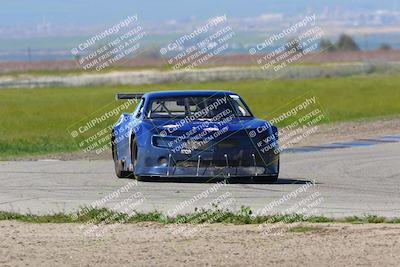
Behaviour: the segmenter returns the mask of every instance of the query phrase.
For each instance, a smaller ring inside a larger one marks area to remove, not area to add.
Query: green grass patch
[[[389,220],[384,217],[373,215],[367,215],[363,217],[353,216],[345,217],[344,222],[352,223],[356,224],[371,223],[400,223],[399,219],[395,219]]]
[[[285,107],[290,107],[290,103],[295,99],[305,95],[315,95],[330,121],[334,122],[400,116],[400,76],[355,76],[349,77],[296,80],[252,81],[218,82],[211,82],[195,84],[186,84],[182,83],[161,85],[122,86],[105,86],[62,88],[14,89],[0,89],[0,157],[72,151],[79,149],[67,130],[69,126],[89,118],[91,114],[100,110],[110,109],[122,103],[114,100],[116,92],[145,92],[159,90],[205,89],[231,90],[241,94],[257,117],[271,119],[271,114]],[[118,115],[109,120],[115,123]]]
[[[358,217],[354,216],[349,219],[337,219],[321,216],[306,216],[299,214],[277,215],[253,216],[251,210],[247,207],[243,207],[235,212],[216,208],[195,210],[193,213],[180,215],[174,217],[166,216],[163,213],[156,211],[145,213],[136,213],[130,216],[128,214],[116,212],[105,208],[92,209],[88,208],[82,208],[78,213],[60,213],[44,215],[23,214],[11,212],[0,211],[0,220],[13,220],[31,223],[91,223],[95,224],[104,223],[108,224],[113,223],[157,222],[164,224],[191,224],[214,223],[225,223],[241,225],[246,224],[281,223],[310,222],[308,223],[333,223],[337,222],[344,223],[400,223],[400,218],[388,219],[383,217],[373,216]],[[304,232],[316,229],[309,229],[305,226],[300,225],[292,228],[291,232]]]

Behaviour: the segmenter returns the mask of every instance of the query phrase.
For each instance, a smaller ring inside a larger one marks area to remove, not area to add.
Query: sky
[[[392,10],[400,7],[400,0],[337,0],[333,1],[315,0],[194,0],[117,0],[110,1],[106,0],[0,0],[0,26],[20,26],[40,23],[44,20],[60,26],[67,25],[103,26],[132,14],[138,14],[143,21],[155,23],[168,20],[175,20],[182,21],[192,18],[203,19],[218,15],[225,14],[231,17],[250,17],[270,13],[281,13],[290,15],[310,12],[320,12],[326,7],[333,9],[339,7],[343,10],[376,10],[381,9]]]

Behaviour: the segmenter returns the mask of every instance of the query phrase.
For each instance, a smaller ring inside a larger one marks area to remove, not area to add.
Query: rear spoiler
[[[117,100],[122,99],[139,99],[143,97],[144,93],[118,93],[117,92],[116,97]]]

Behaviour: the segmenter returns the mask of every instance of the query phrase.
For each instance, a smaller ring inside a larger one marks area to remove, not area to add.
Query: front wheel
[[[115,148],[113,144],[112,147],[112,153],[114,162],[115,172],[117,177],[120,178],[127,178],[132,176],[132,173],[124,170],[124,165],[122,161],[120,160],[118,160],[116,146]]]
[[[135,173],[137,164],[138,154],[138,150],[136,137],[132,137],[131,148],[131,160],[133,168],[133,174]],[[141,182],[142,178],[141,176],[134,175],[135,179],[136,179]]]
[[[124,169],[123,162],[119,160],[115,160],[117,161],[114,161],[115,169],[116,176],[119,178],[128,178],[132,176],[132,172],[126,171]]]

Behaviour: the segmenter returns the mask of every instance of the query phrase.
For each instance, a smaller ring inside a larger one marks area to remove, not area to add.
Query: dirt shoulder
[[[304,138],[294,146],[303,146],[329,144],[328,143],[349,141],[359,139],[374,138],[389,135],[400,135],[400,118],[387,118],[383,119],[370,121],[366,120],[325,124],[318,126],[318,130],[314,133],[306,138]]]
[[[400,259],[400,225],[392,224],[369,224],[363,225],[341,224],[302,224],[312,229],[305,232],[285,232],[281,235],[263,234],[257,225],[203,225],[191,238],[172,234],[172,225],[162,225],[154,223],[121,224],[99,240],[87,238],[83,235],[79,224],[31,224],[12,221],[1,221],[0,226],[0,266],[163,266],[181,266],[185,265],[200,266],[241,266],[245,265],[256,266],[276,265],[281,266],[351,266],[355,265],[366,266],[397,266]]]

